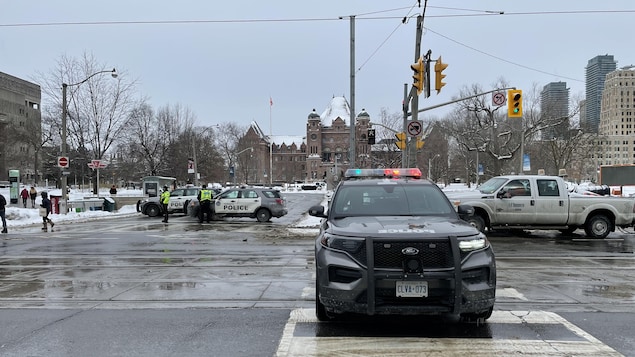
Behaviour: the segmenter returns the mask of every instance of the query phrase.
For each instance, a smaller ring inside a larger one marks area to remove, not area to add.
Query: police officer
[[[160,202],[162,206],[164,213],[164,218],[162,222],[167,223],[168,223],[168,206],[170,198],[170,193],[168,189],[167,185],[163,187],[163,191],[160,196]]]
[[[199,201],[200,205],[199,214],[199,223],[202,223],[206,213],[207,217],[208,224],[211,220],[211,209],[210,205],[212,197],[212,191],[208,189],[206,184],[203,184],[202,188],[199,192],[197,197]]]

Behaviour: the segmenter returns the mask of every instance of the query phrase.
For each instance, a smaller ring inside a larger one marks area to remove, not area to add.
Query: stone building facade
[[[36,167],[38,162],[33,145],[39,144],[41,133],[41,88],[37,84],[0,72],[0,180],[8,180],[8,170],[16,169],[21,171],[21,182],[34,182],[34,176],[37,172]]]
[[[308,114],[305,135],[291,136],[267,135],[260,128],[256,122],[252,122],[246,133],[239,142],[235,173],[239,182],[248,183],[277,184],[300,182],[321,182],[333,183],[339,179],[345,170],[351,167],[370,167],[371,145],[368,145],[367,133],[370,126],[370,116],[363,109],[355,118],[355,149],[357,160],[352,166],[349,159],[350,137],[350,107],[345,97],[333,97],[329,105],[320,116],[315,110]]]

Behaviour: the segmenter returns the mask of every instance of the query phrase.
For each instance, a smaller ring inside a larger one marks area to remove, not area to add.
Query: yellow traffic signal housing
[[[435,73],[435,89],[438,95],[440,92],[442,87],[446,85],[446,83],[442,81],[446,76],[446,75],[442,73],[448,66],[448,64],[446,64],[442,63],[442,60],[441,55],[436,62],[434,67]]]
[[[407,142],[406,140],[407,138],[405,133],[403,132],[398,132],[400,133],[396,133],[395,136],[397,139],[397,141],[395,143],[398,148],[402,150],[405,150],[407,146]]]
[[[522,90],[508,90],[508,117],[520,118],[523,116],[522,99]]]
[[[414,80],[413,85],[417,90],[417,95],[420,95],[424,89],[425,85],[425,65],[421,56],[415,64],[410,65],[414,72],[413,78]]]
[[[423,148],[425,143],[425,141],[423,140],[420,139],[422,138],[417,137],[416,145],[416,149],[419,150]]]

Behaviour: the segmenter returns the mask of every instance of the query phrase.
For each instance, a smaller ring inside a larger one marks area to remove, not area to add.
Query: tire
[[[316,278],[316,293],[315,300],[316,304],[315,308],[316,312],[316,316],[318,320],[323,322],[332,320],[331,319],[330,317],[327,313],[325,307],[320,301],[319,298],[318,281]]]
[[[150,217],[156,217],[160,215],[161,211],[161,210],[157,205],[151,204],[153,205],[149,205],[145,210],[145,213]]]
[[[466,322],[477,322],[475,323],[480,324],[482,323],[489,318],[490,318],[493,312],[493,306],[487,310],[479,313],[475,313],[461,314],[460,317],[461,321]]]
[[[607,237],[609,233],[613,230],[613,226],[610,219],[604,215],[600,214],[592,216],[588,219],[585,225],[584,229],[587,236],[592,238],[599,239],[603,239]]]
[[[468,223],[477,229],[481,232],[485,232],[485,222],[483,218],[479,215],[478,214],[474,214],[466,219],[467,224]]]
[[[259,222],[267,222],[269,221],[271,217],[271,213],[265,208],[260,208],[256,213],[256,217]]]
[[[136,211],[138,212],[142,211],[140,210],[141,200],[138,200],[136,206]]]
[[[183,213],[186,217],[188,214],[188,208],[190,201],[188,200],[186,200],[183,207]]]

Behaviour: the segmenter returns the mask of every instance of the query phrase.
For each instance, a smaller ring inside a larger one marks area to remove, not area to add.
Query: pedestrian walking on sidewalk
[[[36,187],[31,186],[29,193],[31,201],[32,207],[33,208],[35,208],[35,201],[37,197],[37,190],[34,188]]]
[[[25,186],[23,189],[20,194],[21,197],[23,202],[23,207],[26,208],[27,206],[27,201],[29,197],[29,193]]]

